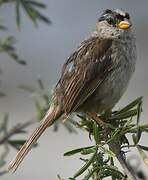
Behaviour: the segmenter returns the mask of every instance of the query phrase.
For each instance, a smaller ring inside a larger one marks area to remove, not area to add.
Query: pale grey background
[[[35,112],[35,109],[31,99],[26,92],[25,94],[16,87],[20,84],[24,84],[36,86],[36,78],[40,75],[45,82],[47,88],[51,88],[56,82],[59,76],[61,66],[66,59],[74,49],[95,27],[96,20],[104,9],[109,8],[120,8],[125,9],[130,12],[137,35],[138,53],[138,59],[136,71],[127,91],[121,100],[118,106],[124,105],[139,96],[144,95],[144,106],[143,121],[147,122],[148,109],[147,111],[148,99],[148,48],[147,44],[148,38],[148,0],[119,0],[111,0],[107,1],[91,0],[44,0],[48,6],[46,13],[51,19],[53,23],[52,26],[47,26],[43,24],[40,24],[38,29],[34,28],[28,19],[24,16],[22,29],[19,33],[15,27],[14,14],[14,9],[13,5],[6,5],[0,8],[0,15],[4,17],[8,27],[9,27],[9,33],[16,36],[19,41],[17,44],[18,51],[22,57],[28,61],[28,67],[21,67],[14,62],[6,55],[0,55],[0,67],[4,69],[4,73],[0,78],[4,81],[1,85],[1,89],[8,94],[8,98],[0,99],[0,106],[1,118],[4,112],[10,112],[11,118],[11,125],[21,121],[25,121],[34,116]],[[74,158],[66,158],[62,156],[65,151],[72,148],[90,144],[87,134],[81,132],[77,135],[71,135],[61,127],[58,133],[54,133],[49,128],[39,141],[40,146],[31,153],[27,157],[22,165],[16,173],[12,175],[11,174],[1,177],[2,180],[18,180],[33,179],[40,180],[41,178],[45,180],[57,180],[57,173],[64,177],[72,176],[75,171],[81,166],[77,156]],[[142,141],[148,146],[147,136]],[[9,157],[9,161],[15,154],[13,150]],[[35,127],[31,127],[30,130],[34,128]]]

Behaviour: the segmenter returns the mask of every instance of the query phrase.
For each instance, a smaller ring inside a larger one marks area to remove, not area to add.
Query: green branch
[[[49,18],[44,15],[41,11],[42,10],[46,9],[46,5],[43,3],[38,1],[32,0],[0,0],[0,6],[5,4],[8,3],[13,3],[15,4],[16,20],[17,27],[20,28],[21,24],[21,10],[22,8],[32,22],[37,26],[39,24],[37,23],[41,21],[47,24],[51,24],[51,22]]]
[[[16,50],[15,46],[14,46],[16,42],[15,38],[13,36],[9,36],[3,39],[0,39],[0,53],[4,53],[10,56],[13,60],[22,65],[26,65],[27,64],[26,61],[22,60],[17,53]]]
[[[125,148],[137,148],[143,160],[147,165],[148,159],[144,151],[148,151],[148,147],[139,144],[141,137],[143,132],[148,132],[148,125],[140,125],[140,117],[142,110],[142,96],[118,111],[112,112],[103,112],[99,118],[105,123],[105,127],[92,121],[96,119],[91,119],[87,117],[79,115],[81,121],[77,123],[77,128],[83,129],[87,131],[91,137],[93,137],[95,144],[89,147],[84,147],[72,150],[63,154],[66,156],[71,156],[78,153],[84,156],[82,159],[85,164],[77,171],[73,177],[68,179],[74,180],[78,179],[77,177],[81,176],[81,179],[86,180],[92,179],[97,180],[103,179],[106,177],[111,177],[113,180],[124,179],[127,177],[131,180],[135,180],[138,179],[138,174],[127,164],[124,151],[125,151]],[[123,173],[114,165],[117,158],[123,169]],[[130,142],[127,137],[127,134],[133,136],[133,142]]]

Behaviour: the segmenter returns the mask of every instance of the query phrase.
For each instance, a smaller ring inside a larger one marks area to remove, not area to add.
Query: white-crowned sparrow
[[[81,44],[68,59],[63,66],[61,77],[54,90],[52,101],[52,105],[50,106],[49,110],[40,125],[33,133],[31,136],[21,148],[17,154],[14,160],[9,164],[9,169],[16,170],[19,165],[30,150],[33,144],[34,144],[44,131],[50,125],[57,119],[62,116],[66,117],[73,112],[82,112],[93,116],[94,118],[99,113],[108,109],[111,109],[118,101],[126,90],[127,86],[135,68],[136,56],[136,51],[135,38],[132,32],[132,26],[129,14],[123,11],[119,10],[114,10],[106,9],[97,22],[96,30],[92,33],[88,39],[84,40]]]

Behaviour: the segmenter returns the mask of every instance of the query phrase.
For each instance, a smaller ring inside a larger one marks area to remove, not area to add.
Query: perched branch
[[[143,132],[148,133],[148,124],[142,125],[139,124],[141,112],[142,112],[142,96],[125,107],[115,112],[109,111],[102,113],[99,117],[95,114],[89,114],[89,118],[86,116],[78,115],[81,121],[76,124],[78,128],[86,130],[89,134],[89,136],[93,136],[94,142],[95,140],[95,145],[87,147],[83,147],[66,152],[63,156],[70,156],[79,153],[84,156],[91,155],[89,158],[80,158],[85,162],[84,166],[78,170],[72,178],[69,179],[76,180],[80,176],[87,172],[82,179],[84,180],[88,180],[91,178],[94,180],[98,180],[103,179],[106,177],[110,177],[114,180],[121,179],[125,179],[126,177],[130,180],[137,180],[138,174],[135,170],[133,171],[131,167],[127,164],[124,151],[125,147],[130,148],[137,148],[143,158],[144,162],[147,162],[147,157],[144,151],[148,151],[148,147],[139,144],[139,142]],[[115,165],[115,161],[117,158],[122,167],[125,174],[122,173]],[[126,136],[127,134],[132,135],[133,139],[133,143],[130,143]]]
[[[119,143],[112,143],[108,146],[110,146],[110,149],[113,150],[111,151],[115,153],[116,157],[120,163],[123,169],[129,180],[137,180],[137,179],[134,172],[133,171],[131,167],[130,168],[126,162],[125,157],[124,158],[122,151],[121,153],[121,148]]]

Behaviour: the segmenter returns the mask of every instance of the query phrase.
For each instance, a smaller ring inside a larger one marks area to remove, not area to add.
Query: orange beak
[[[121,29],[125,29],[123,30],[130,29],[128,28],[132,25],[127,21],[123,21],[119,22],[120,23],[116,26],[119,27]]]

